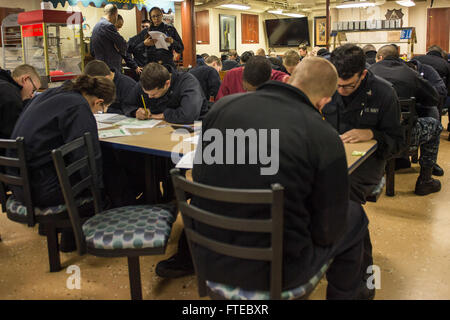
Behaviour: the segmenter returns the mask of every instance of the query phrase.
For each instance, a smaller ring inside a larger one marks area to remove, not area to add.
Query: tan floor
[[[381,268],[381,289],[377,290],[376,299],[450,299],[450,143],[447,139],[448,133],[444,130],[441,139],[439,163],[447,173],[440,179],[444,187],[439,193],[423,197],[415,196],[413,192],[419,169],[416,163],[411,169],[405,169],[396,173],[396,196],[391,198],[383,195],[376,203],[370,203],[365,206],[370,222],[370,230],[373,246],[374,263]],[[99,258],[88,255],[80,257],[75,253],[61,254],[63,266],[76,265],[81,268],[81,289],[70,290],[65,286],[69,275],[65,269],[57,273],[49,273],[46,240],[37,234],[37,227],[31,228],[9,221],[4,214],[0,214],[0,233],[3,240],[0,244],[0,299],[129,299],[129,285],[126,258]],[[144,299],[198,299],[196,280],[194,276],[171,280],[161,279],[154,274],[155,264],[175,252],[178,238],[181,230],[181,223],[179,218],[174,226],[166,256],[152,256],[141,258],[141,268]],[[309,299],[325,299],[326,280],[322,280]],[[444,120],[446,129],[447,116]]]

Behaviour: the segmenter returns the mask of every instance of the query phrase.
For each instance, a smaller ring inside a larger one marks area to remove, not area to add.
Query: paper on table
[[[158,31],[151,31],[147,33],[152,37],[150,38],[157,40],[157,42],[155,44],[156,49],[161,49],[169,50],[167,42],[164,40],[168,37],[163,33]]]
[[[153,120],[155,119],[147,120],[141,120],[134,118],[128,118],[116,123],[116,125],[118,125],[122,127],[123,128],[152,128],[161,122],[161,120]]]
[[[176,168],[187,169],[192,169],[195,155],[195,150],[192,151],[187,153],[183,155],[183,156],[180,160],[176,165]]]
[[[95,119],[96,117],[96,121],[99,121],[104,120],[115,116],[118,114],[108,113],[97,113],[95,114],[94,115]]]
[[[108,114],[94,114],[95,117],[97,122],[110,123],[114,123],[122,120],[127,119],[127,117],[123,115],[117,114],[112,114],[106,113]]]
[[[183,140],[186,142],[189,142],[193,144],[197,145],[199,140],[199,136],[198,134],[193,136],[192,136]]]
[[[114,126],[114,124],[105,123],[97,122],[97,126],[98,130],[104,129],[107,128]]]
[[[99,131],[99,138],[103,139],[108,138],[114,137],[127,136],[132,134],[125,129],[120,128],[118,129],[105,130]]]

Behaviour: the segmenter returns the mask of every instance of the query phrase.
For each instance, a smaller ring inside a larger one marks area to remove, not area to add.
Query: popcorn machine
[[[23,62],[31,65],[35,67],[40,75],[44,83],[62,81],[75,78],[83,72],[84,68],[84,48],[82,24],[83,20],[81,12],[70,12],[55,10],[35,10],[18,14],[18,22],[21,27],[22,46],[23,54]]]

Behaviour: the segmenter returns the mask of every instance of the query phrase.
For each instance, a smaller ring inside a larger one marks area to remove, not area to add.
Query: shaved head
[[[327,60],[319,57],[309,57],[303,59],[294,70],[290,78],[289,82],[292,86],[296,87],[306,94],[312,103],[319,109],[323,106],[326,99],[328,102],[335,92],[337,87],[338,75],[335,66]]]
[[[381,60],[390,57],[395,58],[399,58],[398,49],[392,45],[383,45],[377,52],[376,58],[378,62],[378,60]]]

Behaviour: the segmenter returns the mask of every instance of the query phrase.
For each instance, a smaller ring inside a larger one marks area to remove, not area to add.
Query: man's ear
[[[165,85],[166,88],[170,87],[171,82],[170,78],[169,80],[166,80]]]
[[[376,56],[376,62],[378,62],[384,59],[383,58],[382,56],[381,56]]]
[[[18,78],[16,81],[19,85],[23,86],[25,84],[26,80],[29,76],[27,75],[23,75],[19,77]]]

